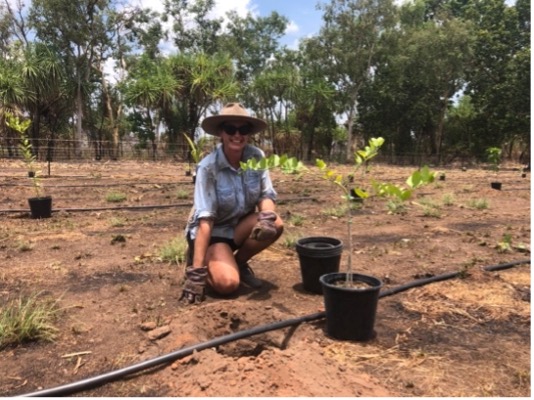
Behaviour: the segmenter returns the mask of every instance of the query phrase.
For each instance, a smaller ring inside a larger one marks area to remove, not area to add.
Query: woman
[[[283,232],[283,222],[275,211],[276,192],[273,187],[268,171],[240,170],[240,163],[252,158],[261,159],[264,155],[262,150],[248,143],[249,136],[265,129],[267,125],[263,120],[251,116],[240,103],[229,103],[223,107],[219,115],[206,117],[201,125],[205,132],[221,138],[221,142],[216,149],[200,162],[197,169],[194,198],[194,207],[186,228],[189,250],[184,286],[181,299],[185,304],[198,303],[204,299],[204,290],[207,282],[218,294],[229,294],[235,291],[242,282],[253,288],[260,288],[262,283],[254,274],[248,263],[251,258],[275,242]]]

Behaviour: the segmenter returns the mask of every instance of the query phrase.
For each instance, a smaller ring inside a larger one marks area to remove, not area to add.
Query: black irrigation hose
[[[39,391],[22,395],[21,397],[50,397],[65,396],[79,392],[88,389],[94,388],[134,373],[138,372],[185,357],[199,351],[218,346],[237,340],[262,333],[325,318],[326,314],[324,311],[301,317],[273,323],[256,327],[226,335],[201,343],[183,348],[167,354],[126,367],[100,375],[54,388]],[[379,296],[380,298],[392,295],[412,288],[422,286],[434,282],[450,279],[461,275],[461,272],[452,272],[423,279],[419,279],[403,285],[381,292]],[[489,272],[507,269],[520,264],[530,264],[530,259],[483,267],[482,269]]]
[[[106,373],[101,375],[58,387],[24,395],[22,397],[42,397],[63,396],[79,392],[83,390],[93,388],[125,376],[191,355],[195,351],[199,351],[218,346],[237,340],[258,334],[287,327],[309,321],[324,318],[326,312],[320,312],[311,315],[260,326],[226,335],[201,343],[183,348],[159,357],[151,359],[117,370]]]
[[[380,298],[392,295],[415,287],[423,286],[430,283],[451,279],[463,275],[463,272],[451,272],[429,277],[416,280],[403,285],[386,290],[381,292],[379,296]],[[522,264],[530,264],[530,259],[523,260],[514,262],[482,267],[482,271],[490,272],[502,270],[511,268],[514,266]]]
[[[68,212],[76,212],[99,211],[113,210],[120,211],[130,211],[152,209],[158,209],[178,207],[191,207],[193,203],[181,203],[179,204],[155,205],[125,206],[121,207],[104,207],[82,208],[56,208],[52,209],[52,213],[61,211]],[[293,198],[278,199],[278,204],[283,204],[288,202],[303,201],[307,200],[312,201],[317,201],[317,199],[312,197],[297,197]],[[20,213],[29,212],[29,209],[0,209],[0,214],[5,213]]]

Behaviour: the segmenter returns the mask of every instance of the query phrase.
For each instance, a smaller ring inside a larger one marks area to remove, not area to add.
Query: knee
[[[227,295],[231,294],[237,290],[239,286],[239,280],[233,277],[222,277],[216,281],[211,283],[212,288],[218,293],[223,295]]]
[[[276,236],[278,237],[283,233],[284,229],[284,222],[279,216],[275,222],[275,225],[277,232],[278,235]]]
[[[275,224],[276,228],[276,238],[275,240],[282,236],[282,233],[284,233],[284,220],[283,222],[282,218],[278,217],[276,220]]]

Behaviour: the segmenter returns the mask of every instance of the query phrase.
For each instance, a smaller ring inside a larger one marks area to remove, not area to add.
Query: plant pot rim
[[[336,272],[323,275],[319,278],[321,284],[330,288],[337,290],[349,292],[364,292],[380,290],[384,283],[381,280],[374,276],[356,273],[351,273],[354,281],[361,281],[371,286],[363,288],[352,288],[335,285],[331,284],[330,281],[335,281],[344,280],[349,273],[347,272]]]
[[[31,197],[27,200],[41,200],[50,199],[53,197],[49,195],[44,195],[46,196],[37,196]]]

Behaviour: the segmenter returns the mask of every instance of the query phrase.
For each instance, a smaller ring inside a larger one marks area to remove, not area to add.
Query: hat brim
[[[231,115],[218,115],[214,116],[206,117],[201,124],[201,128],[207,133],[216,136],[220,136],[219,128],[221,124],[225,121],[239,121],[248,122],[252,127],[250,134],[255,134],[260,132],[266,129],[267,123],[260,119],[252,117],[247,116]]]

